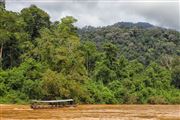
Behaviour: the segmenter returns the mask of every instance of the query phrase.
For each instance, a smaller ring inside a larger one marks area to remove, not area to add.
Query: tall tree
[[[21,19],[17,13],[7,11],[3,9],[0,9],[0,33],[1,31],[0,38],[0,54],[1,64],[3,68],[13,67],[19,63],[19,57],[21,53],[21,51],[19,47],[21,41],[25,40],[26,36],[27,38],[26,34],[23,29],[24,27],[24,23],[22,19]]]
[[[21,10],[21,15],[25,22],[26,22],[26,28],[25,26],[26,33],[27,31],[30,35],[32,40],[33,40],[37,37],[39,36],[39,30],[43,28],[49,28],[50,26],[50,18],[48,14],[39,8],[34,5],[32,5],[28,8],[25,8]]]
[[[5,0],[0,0],[0,8],[3,8],[4,10],[5,6]]]
[[[86,41],[81,44],[81,49],[83,52],[85,59],[85,65],[88,72],[88,75],[91,76],[93,71],[94,71],[96,61],[97,61],[100,56],[99,52],[97,50],[95,43],[88,41]]]

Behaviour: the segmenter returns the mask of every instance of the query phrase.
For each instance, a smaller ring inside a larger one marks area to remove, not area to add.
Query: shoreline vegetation
[[[130,103],[132,104],[126,103],[128,104],[124,103],[117,103],[109,104],[103,103],[105,104],[97,103],[80,103],[75,105],[78,105],[76,106],[81,105],[79,106],[92,105],[92,106],[95,105],[93,106],[100,105],[108,105],[106,106],[116,105],[114,106],[118,105],[127,106],[125,105],[129,106],[127,105],[132,106],[136,106],[137,105],[142,106],[140,105],[144,106],[142,105],[149,106],[155,106],[160,105],[165,106],[169,106],[173,105],[171,106],[175,105],[176,107],[176,105],[180,106],[180,103],[172,103],[158,104],[144,103],[146,104],[138,103],[140,104]],[[32,104],[29,102],[26,102],[22,103],[0,103],[0,106],[13,105],[25,105],[29,106]],[[63,106],[62,108],[64,108]],[[58,109],[57,107],[56,109]]]
[[[78,21],[71,16],[64,17],[60,21],[50,22],[50,17],[46,12],[32,4],[30,7],[22,9],[21,12],[17,12],[7,11],[4,7],[0,7],[0,103],[6,103],[23,104],[28,103],[34,99],[39,100],[74,99],[76,103],[83,104],[180,104],[180,32],[176,31],[140,23],[138,23],[146,26],[140,27],[135,24],[130,26],[124,22],[104,27],[90,27],[78,28],[73,24]]]

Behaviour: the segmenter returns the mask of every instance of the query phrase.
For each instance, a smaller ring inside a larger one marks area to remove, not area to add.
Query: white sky
[[[149,22],[149,23],[163,27],[171,28],[173,29],[180,30],[180,0],[6,0],[6,9],[18,12],[20,12],[23,8],[28,7],[32,4],[34,4],[46,11],[51,17],[51,21],[59,20],[63,17],[69,15],[74,17],[78,20],[77,24],[80,28],[86,25],[97,26],[101,26],[114,24],[114,23],[123,21],[126,22]]]

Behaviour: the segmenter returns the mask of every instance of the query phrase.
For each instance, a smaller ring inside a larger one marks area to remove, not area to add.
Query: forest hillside
[[[105,104],[156,104],[175,104],[180,103],[180,32],[173,30],[162,28],[146,23],[139,22],[139,23],[120,22],[112,25],[101,27],[94,27],[88,26],[83,28],[79,28],[73,25],[77,20],[71,16],[64,17],[59,21],[54,22],[50,21],[50,17],[46,12],[34,5],[23,9],[19,12],[7,11],[1,4],[0,11],[0,103],[27,103],[33,99],[45,100],[73,98],[77,103]]]

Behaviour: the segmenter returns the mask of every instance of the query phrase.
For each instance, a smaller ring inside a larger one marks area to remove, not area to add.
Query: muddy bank
[[[32,119],[51,120],[49,119],[58,120],[180,120],[180,105],[79,105],[76,107],[63,108],[49,109],[39,109],[35,110],[31,109],[28,105],[13,105],[1,104],[0,107],[0,112],[1,120],[26,119]]]

